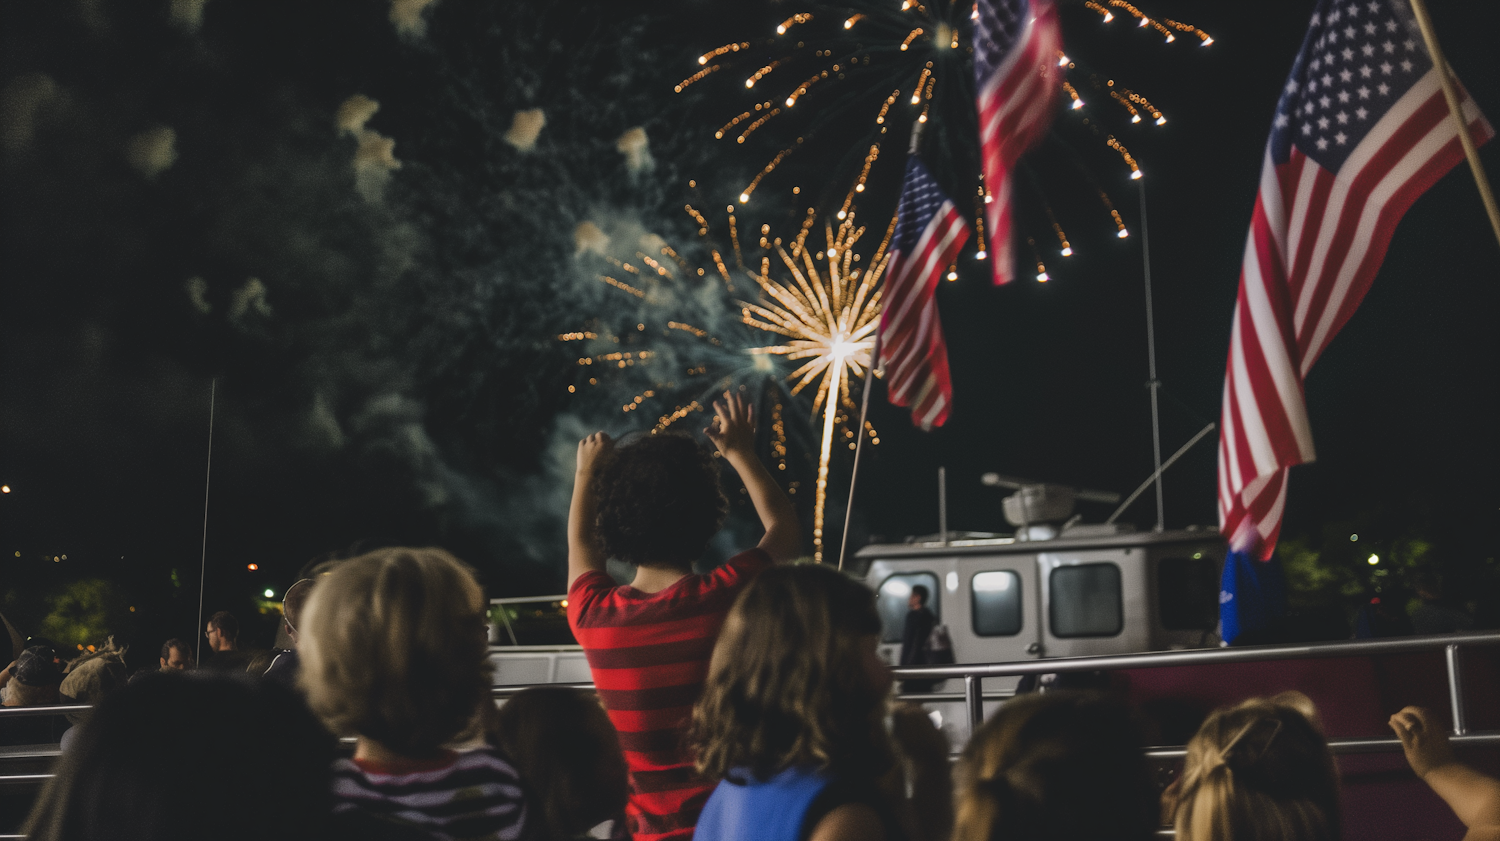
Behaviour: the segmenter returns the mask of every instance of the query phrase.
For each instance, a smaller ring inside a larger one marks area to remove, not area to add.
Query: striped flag
[[[944,424],[948,416],[953,396],[946,347],[935,297],[936,285],[970,235],[963,216],[943,193],[918,157],[909,155],[888,262],[879,330],[880,355],[891,404],[911,408],[913,423],[925,430]]]
[[[1288,468],[1316,458],[1302,390],[1305,375],[1364,298],[1382,261],[1397,223],[1416,198],[1464,157],[1432,60],[1405,0],[1320,0],[1277,107],[1245,250],[1226,373],[1218,462],[1220,525],[1232,551],[1267,561],[1275,547],[1285,505]],[[1474,140],[1484,143],[1495,132],[1463,91],[1463,112]]]
[[[974,33],[976,86],[983,173],[990,194],[985,213],[990,232],[990,257],[994,282],[997,286],[1014,280],[1014,256],[1012,250],[1011,172],[1018,158],[1045,133],[1053,115],[1058,87],[1058,56],[1062,48],[1057,14],[1051,0],[976,0],[977,20]]]

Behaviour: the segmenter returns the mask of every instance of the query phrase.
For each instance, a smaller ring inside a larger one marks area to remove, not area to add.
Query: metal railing
[[[1192,650],[1028,660],[996,663],[901,667],[893,669],[895,679],[963,679],[963,692],[901,694],[900,699],[933,702],[963,700],[971,734],[983,723],[983,701],[1004,700],[1016,694],[1012,691],[982,692],[984,678],[1130,669],[1313,659],[1328,659],[1443,650],[1451,716],[1454,726],[1449,739],[1457,745],[1500,746],[1500,731],[1470,732],[1463,690],[1463,677],[1459,654],[1461,647],[1500,645],[1500,632],[1452,634],[1312,644]],[[1333,754],[1357,754],[1401,751],[1400,740],[1389,737],[1359,737],[1328,740]],[[0,708],[0,717],[48,716],[87,711],[90,705]],[[1147,757],[1167,760],[1185,756],[1186,746],[1154,746],[1146,749]],[[51,774],[0,775],[0,784],[46,780]],[[527,689],[528,685],[492,686],[492,697],[507,698]],[[592,682],[544,684],[593,691]]]
[[[1500,732],[1470,733],[1463,691],[1463,676],[1458,653],[1463,646],[1500,645],[1500,632],[1451,634],[1296,645],[1209,649],[1044,659],[988,664],[968,664],[900,667],[893,670],[897,679],[962,679],[966,718],[972,734],[983,723],[983,701],[993,696],[982,692],[983,678],[1182,666],[1357,657],[1443,650],[1453,730],[1449,738],[1458,745],[1500,745]],[[1371,738],[1330,739],[1329,746],[1333,753],[1375,753],[1401,750],[1399,738]],[[1146,749],[1151,758],[1180,758],[1186,754],[1184,746],[1156,746]],[[953,692],[902,696],[914,700],[955,700]]]

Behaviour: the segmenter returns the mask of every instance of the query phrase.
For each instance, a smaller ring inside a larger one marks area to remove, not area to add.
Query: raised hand
[[[715,416],[703,431],[708,436],[720,453],[727,457],[733,455],[753,456],[755,431],[753,407],[742,395],[725,391],[723,399],[714,401]]]
[[[582,439],[578,445],[576,474],[581,477],[592,477],[595,470],[605,455],[612,451],[614,447],[614,442],[608,434],[603,432],[596,432]]]
[[[1391,717],[1388,723],[1400,740],[1407,759],[1414,772],[1421,778],[1426,778],[1431,770],[1456,761],[1446,732],[1429,711],[1420,707],[1408,706]]]

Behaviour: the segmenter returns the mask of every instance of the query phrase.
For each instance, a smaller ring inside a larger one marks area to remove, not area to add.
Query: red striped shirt
[[[632,777],[627,813],[629,828],[635,841],[690,840],[697,817],[716,784],[697,775],[684,739],[694,705],[703,688],[714,644],[728,612],[740,590],[757,573],[771,565],[770,557],[758,548],[741,553],[708,574],[690,574],[658,593],[648,594],[629,586],[618,586],[602,571],[581,574],[570,587],[568,615],[573,632],[588,658],[596,688],[618,735]]]

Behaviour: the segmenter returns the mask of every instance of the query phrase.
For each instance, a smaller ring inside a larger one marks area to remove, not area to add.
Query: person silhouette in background
[[[909,609],[904,621],[900,662],[902,666],[928,664],[928,642],[936,622],[935,614],[926,606],[930,593],[927,587],[919,584],[912,587],[908,602]],[[927,680],[906,680],[901,683],[901,691],[905,693],[930,692],[937,681]]]
[[[300,664],[297,650],[301,612],[314,583],[313,579],[302,579],[293,584],[284,595],[283,606],[283,627],[292,648],[278,651],[273,661],[264,673],[265,677],[282,683],[290,687],[295,687]]]
[[[249,662],[249,655],[239,650],[239,622],[229,611],[218,611],[210,618],[205,629],[205,636],[212,654],[202,666],[210,670],[239,672],[244,671]]]

